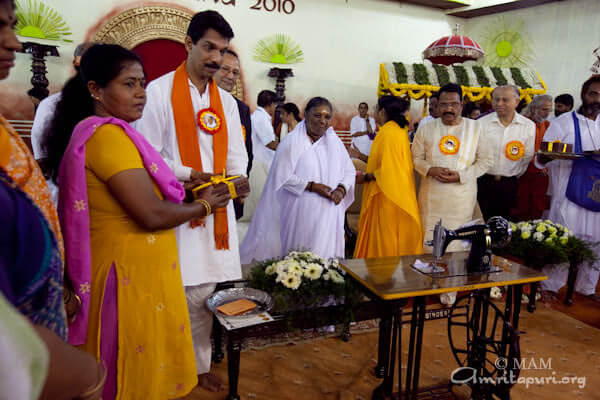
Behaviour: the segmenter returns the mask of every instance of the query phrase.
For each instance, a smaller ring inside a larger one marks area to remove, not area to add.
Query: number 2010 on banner
[[[295,10],[295,4],[293,0],[252,0],[257,2],[249,9],[258,10],[265,9],[263,10],[270,12],[282,12],[286,14],[292,14]]]

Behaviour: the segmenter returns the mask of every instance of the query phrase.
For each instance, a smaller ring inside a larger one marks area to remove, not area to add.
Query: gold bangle
[[[102,390],[104,385],[107,378],[107,369],[105,364],[103,360],[102,362],[99,366],[102,371],[102,375],[98,382],[92,388],[81,394],[76,398],[84,400],[89,397],[90,397],[95,394],[99,391]]]
[[[206,211],[206,217],[210,215],[212,210],[210,204],[204,199],[197,199],[196,201],[204,206]]]

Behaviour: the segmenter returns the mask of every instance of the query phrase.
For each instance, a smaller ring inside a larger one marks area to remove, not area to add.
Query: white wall
[[[273,89],[275,81],[265,75],[273,65],[252,60],[253,48],[258,40],[270,34],[281,32],[289,35],[301,45],[305,56],[304,63],[292,65],[295,76],[287,81],[287,99],[303,106],[308,98],[317,95],[328,97],[337,106],[338,116],[345,120],[355,111],[359,102],[364,101],[375,104],[380,63],[388,60],[421,61],[421,51],[439,37],[449,34],[458,19],[446,16],[443,11],[384,0],[295,0],[296,11],[291,15],[249,10],[254,0],[236,0],[236,6],[217,4],[212,0],[174,0],[170,2],[196,11],[211,8],[221,12],[232,26],[236,35],[232,43],[240,54],[248,102],[253,106],[258,92],[264,88]],[[122,0],[44,0],[45,4],[54,8],[62,15],[72,29],[74,43],[60,43],[61,58],[48,58],[47,67],[52,91],[57,90],[72,73],[70,63],[75,45],[83,40],[104,17],[115,10],[153,3],[152,1],[123,4]],[[17,64],[8,80],[0,83],[0,93],[24,93],[30,86],[30,55],[19,54]],[[1,112],[14,110],[3,101]]]
[[[564,93],[569,93],[575,97],[576,105],[580,100],[580,89],[583,82],[591,76],[590,69],[595,59],[591,51],[600,46],[600,0],[569,0],[568,1],[551,3],[535,7],[488,16],[471,19],[468,23],[468,32],[476,39],[479,33],[485,31],[487,25],[495,22],[500,16],[504,16],[507,20],[519,19],[524,21],[525,30],[529,32],[532,39],[535,56],[533,67],[537,69],[548,87],[548,94],[555,96]]]

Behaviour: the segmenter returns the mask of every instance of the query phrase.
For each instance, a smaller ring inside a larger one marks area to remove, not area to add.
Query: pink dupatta
[[[136,146],[141,156],[145,168],[156,184],[166,199],[174,203],[181,203],[185,194],[183,187],[157,151],[149,144],[145,138],[125,121],[111,117],[101,117],[93,116],[80,122],[75,128],[59,168],[59,216],[64,236],[67,274],[82,302],[81,310],[74,322],[69,327],[69,342],[73,345],[80,345],[86,342],[89,313],[91,282],[90,226],[86,176],[85,171],[85,145],[97,128],[105,124],[112,124],[121,127]]]

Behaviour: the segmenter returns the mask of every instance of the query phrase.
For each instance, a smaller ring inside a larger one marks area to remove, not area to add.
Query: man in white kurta
[[[264,191],[249,229],[241,247],[241,257],[243,264],[287,255],[292,250],[308,250],[324,258],[344,258],[344,224],[345,212],[354,199],[354,185],[356,173],[351,160],[343,144],[332,128],[328,129],[320,139],[312,143],[306,132],[306,122],[302,121],[280,144],[266,183]],[[310,182],[320,183],[332,188],[343,187],[345,195],[339,204],[310,190]]]
[[[205,305],[206,298],[214,291],[217,282],[241,279],[241,266],[239,256],[239,247],[233,201],[227,205],[227,219],[229,235],[229,250],[216,249],[214,233],[214,213],[205,219],[205,226],[192,228],[188,222],[175,229],[182,277],[187,297],[198,372],[201,386],[217,391],[220,385],[208,384],[201,379],[210,371],[211,351],[211,335],[213,316]],[[151,82],[146,89],[147,101],[142,118],[134,125],[160,153],[180,181],[189,181],[200,172],[182,164],[179,148],[171,99],[175,72],[171,72]],[[209,26],[204,35],[193,42],[190,36],[186,37],[189,89],[195,117],[200,110],[210,107],[209,82],[222,60],[222,51],[226,48],[233,33],[221,32]],[[226,167],[226,175],[245,175],[248,161],[237,104],[232,95],[219,88],[219,93],[227,126],[228,140]],[[203,173],[213,174],[213,137],[197,127],[197,132],[203,169]],[[197,21],[196,16],[209,13],[217,14],[228,27],[227,22],[214,11],[206,11],[195,16],[191,23],[206,23],[200,17]],[[205,67],[215,64],[216,68]],[[207,51],[211,47],[217,50]]]
[[[366,102],[361,102],[358,108],[359,114],[353,117],[350,124],[350,132],[352,139],[352,145],[358,149],[364,155],[369,156],[376,128],[376,123],[374,118],[368,115],[368,106]]]
[[[549,187],[549,195],[551,195],[551,204],[548,218],[555,222],[566,226],[576,236],[592,242],[600,242],[600,212],[596,212],[583,208],[566,198],[566,191],[571,173],[573,160],[554,160],[544,165],[536,159],[536,166],[541,169],[545,166],[548,170],[550,182]],[[580,128],[582,151],[600,150],[600,97],[600,77],[593,83],[589,84],[582,96],[583,105],[575,114]],[[559,139],[561,143],[575,144],[575,133],[573,113],[569,112],[561,115],[553,120],[545,134],[543,141],[548,143]],[[600,273],[598,269],[585,262],[580,266],[575,284],[575,290],[581,294],[588,296],[594,296],[596,287]],[[544,268],[544,273],[548,276],[548,280],[541,282],[541,289],[555,293],[567,282],[568,272],[568,266],[558,265]],[[597,255],[600,259],[600,250],[596,246]]]
[[[252,144],[254,156],[252,170],[250,171],[249,182],[251,190],[250,194],[244,203],[244,208],[243,215],[240,221],[249,223],[254,213],[262,193],[267,177],[270,168],[273,161],[278,144],[272,122],[276,105],[277,94],[274,91],[264,90],[259,93],[257,100],[257,107],[251,116],[252,130]]]
[[[441,219],[443,226],[449,229],[455,229],[472,220],[475,208],[477,195],[477,178],[489,169],[493,161],[490,153],[481,139],[482,134],[478,121],[461,117],[462,107],[462,88],[455,84],[448,84],[440,89],[438,107],[441,117],[424,124],[420,124],[413,140],[411,149],[413,157],[414,168],[422,177],[418,195],[418,203],[426,241],[431,240],[435,224]],[[453,304],[456,298],[456,292],[441,295],[442,304]],[[460,241],[455,241],[448,246],[447,251],[460,251],[465,249]],[[424,252],[431,252],[432,248],[424,245]]]
[[[494,163],[487,173],[478,180],[478,200],[483,215],[486,220],[493,216],[499,216],[510,218],[511,209],[517,205],[518,178],[525,173],[533,157],[535,149],[536,126],[532,121],[516,112],[520,95],[518,89],[513,86],[502,86],[496,88],[492,94],[492,105],[496,111],[478,119],[486,142],[489,145],[494,157]]]

